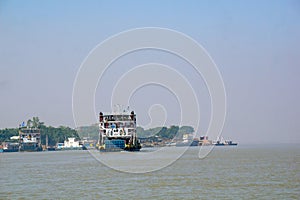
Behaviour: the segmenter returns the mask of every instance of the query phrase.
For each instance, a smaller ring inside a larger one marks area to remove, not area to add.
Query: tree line
[[[41,133],[41,140],[42,144],[46,144],[46,138],[48,135],[48,145],[50,146],[54,146],[58,143],[65,142],[63,141],[69,137],[74,137],[79,140],[79,136],[76,130],[69,127],[63,126],[56,127],[48,126],[45,125],[44,122],[40,122],[38,117],[33,117],[33,119],[29,119],[25,125],[24,121],[19,127],[20,128],[10,128],[0,129],[0,143],[5,142],[17,142],[14,140],[10,140],[11,137],[19,135],[19,129],[24,127],[33,128],[39,128]]]
[[[157,136],[164,139],[174,139],[172,138],[182,139],[183,135],[186,134],[193,134],[194,132],[194,128],[190,126],[181,126],[181,127],[173,125],[168,128],[169,127],[161,127],[151,128],[146,130],[141,127],[137,127],[137,135],[140,137],[146,138],[147,137]]]
[[[180,126],[182,127],[176,126],[175,126],[168,127],[158,127],[147,129],[141,128],[143,127],[138,127],[136,128],[137,136],[141,138],[145,138],[155,136],[157,136],[164,139],[171,139],[175,137],[175,138],[182,139],[183,135],[186,134],[193,134],[194,132],[194,128],[190,126]],[[87,126],[83,126],[78,128],[77,131],[81,138],[84,137],[88,137],[91,139],[97,140],[99,136],[99,128],[98,124],[92,124],[94,125]]]
[[[64,126],[54,127],[45,125],[44,122],[40,122],[39,117],[34,117],[28,120],[27,123],[20,124],[19,128],[10,128],[0,129],[0,143],[5,142],[14,142],[9,138],[13,136],[19,135],[18,130],[24,126],[34,128],[39,128],[41,133],[41,140],[42,144],[46,144],[46,138],[48,135],[48,145],[53,146],[57,144],[62,142],[69,137],[74,137],[78,139],[85,137],[89,137],[91,139],[97,140],[99,135],[99,128],[98,124],[92,124],[94,125],[80,127],[76,130],[69,127]],[[164,139],[170,139],[175,138],[182,139],[184,134],[191,134],[194,132],[194,128],[190,126],[173,126],[168,127],[158,127],[147,129],[141,127],[137,127],[137,133],[138,137],[145,138],[150,137],[157,136]]]

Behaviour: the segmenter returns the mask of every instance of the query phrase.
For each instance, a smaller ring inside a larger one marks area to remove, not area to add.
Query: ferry
[[[129,112],[129,111],[124,110],[120,112],[110,113],[105,114],[102,112],[99,113],[99,137],[97,145],[100,151],[139,151],[141,148],[141,144],[137,137],[136,128],[136,115],[133,111]]]
[[[42,151],[40,129],[35,127],[20,127],[19,130],[19,151],[22,152]]]

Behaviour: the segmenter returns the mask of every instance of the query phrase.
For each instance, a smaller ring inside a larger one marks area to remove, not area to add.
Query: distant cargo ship
[[[226,141],[222,142],[218,141],[213,145],[218,146],[237,146],[237,143],[236,143],[232,141]]]
[[[223,138],[219,139],[216,140],[218,141],[213,141],[208,139],[208,136],[201,136],[200,138],[199,145],[202,146],[212,146],[210,145],[219,146],[235,146],[238,144],[230,140],[224,140]]]
[[[230,140],[224,140],[222,137],[220,140],[219,138],[216,142],[212,143],[216,146],[237,146],[237,143]]]
[[[121,150],[130,151],[138,151],[141,149],[141,145],[137,137],[136,128],[136,115],[134,111],[130,112],[123,110],[124,111],[114,113],[104,114],[100,111],[99,118],[99,134],[98,147],[100,151],[123,151]]]

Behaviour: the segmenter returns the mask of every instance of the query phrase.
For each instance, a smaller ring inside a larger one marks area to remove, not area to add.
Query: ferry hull
[[[20,150],[16,149],[3,149],[2,152],[18,152]],[[0,152],[1,152],[1,151],[0,150]]]
[[[237,143],[233,143],[229,144],[219,143],[221,144],[215,144],[215,146],[237,146]]]
[[[111,140],[105,140],[105,145],[102,146],[98,149],[102,152],[111,152],[128,151],[140,151],[141,147],[141,145],[139,143],[135,145],[129,146],[131,145],[126,145],[126,140],[120,139],[115,139]]]
[[[20,147],[19,151],[22,152],[31,152],[42,151],[42,147],[40,147],[37,143],[35,144],[28,144],[24,143],[26,144],[21,144]]]

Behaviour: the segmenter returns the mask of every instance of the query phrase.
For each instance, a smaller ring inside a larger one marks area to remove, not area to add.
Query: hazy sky
[[[23,121],[38,115],[42,121],[53,126],[66,125],[74,127],[72,111],[72,90],[77,71],[84,59],[95,46],[109,36],[128,29],[140,27],[160,27],[173,29],[191,36],[205,48],[218,66],[225,84],[227,96],[227,116],[223,136],[244,143],[279,143],[300,142],[300,127],[299,123],[300,107],[300,94],[299,90],[300,80],[300,4],[298,0],[288,1],[185,1],[45,1],[12,1],[0,0],[0,128],[15,127]],[[147,117],[143,114],[140,102],[144,102],[147,108],[155,102],[148,101],[152,97],[162,98],[161,104],[172,101],[167,125],[177,122],[177,117],[172,112],[172,108],[176,108],[176,101],[160,88],[149,86],[149,92],[136,92],[131,106],[139,111],[140,124],[147,125]],[[120,65],[129,67],[152,61],[167,63],[179,70],[185,65],[179,60],[163,53],[147,51],[119,61]],[[201,99],[204,116],[201,122],[202,132],[207,126],[209,115],[208,94],[201,96],[202,92],[206,92],[202,82],[192,75],[192,71],[181,69],[183,73],[190,74],[190,80],[195,86],[199,80],[199,91],[197,95]],[[107,111],[109,104],[101,101],[101,91],[97,91],[95,108]],[[111,70],[119,71],[117,61]],[[148,98],[143,94],[149,94]]]

